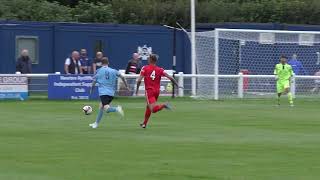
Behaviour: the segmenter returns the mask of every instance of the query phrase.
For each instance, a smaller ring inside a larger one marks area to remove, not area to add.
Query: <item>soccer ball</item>
[[[86,105],[86,107],[85,105],[82,109],[85,114],[86,115],[90,115],[91,114],[93,110],[91,106]]]

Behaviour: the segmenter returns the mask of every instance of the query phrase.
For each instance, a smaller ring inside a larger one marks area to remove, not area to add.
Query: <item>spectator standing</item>
[[[102,62],[103,54],[102,52],[98,52],[97,51],[96,56],[93,61],[93,62],[92,66],[93,70],[94,75],[98,69],[102,67]]]
[[[29,53],[27,49],[23,49],[20,56],[17,60],[16,65],[16,72],[21,72],[19,73],[25,74],[32,73],[32,62],[29,56]]]
[[[139,74],[141,69],[140,55],[137,53],[133,53],[132,58],[128,63],[126,69],[125,74]],[[134,93],[135,86],[136,82],[136,78],[128,78],[127,80],[129,87],[130,91],[130,95],[133,95]]]
[[[296,74],[294,75],[307,75],[307,73],[304,67],[303,66],[302,62],[297,59],[297,54],[293,54],[292,57],[291,61],[290,59],[288,63],[290,65],[291,65],[292,68],[294,73]]]
[[[70,57],[65,60],[65,73],[68,74],[82,74],[82,72],[81,63],[79,59],[80,59],[80,55],[78,51],[73,51],[71,57]]]
[[[141,69],[140,59],[140,55],[137,53],[133,53],[132,58],[128,63],[127,66],[125,73],[126,74],[139,74]]]
[[[84,75],[85,74],[89,74],[91,73],[91,69],[92,63],[90,59],[88,58],[87,54],[87,50],[85,49],[81,49],[80,52],[80,57],[81,67]]]

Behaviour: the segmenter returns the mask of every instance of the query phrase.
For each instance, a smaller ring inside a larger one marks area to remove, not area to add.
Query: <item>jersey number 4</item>
[[[150,76],[151,79],[154,80],[155,80],[156,77],[155,70],[153,70]]]

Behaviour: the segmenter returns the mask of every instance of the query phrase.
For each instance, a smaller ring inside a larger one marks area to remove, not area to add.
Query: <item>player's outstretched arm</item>
[[[90,96],[91,95],[93,91],[96,84],[96,80],[93,80],[91,87],[89,94],[90,92]]]
[[[94,62],[92,65],[93,74],[96,74],[96,64]]]
[[[144,76],[140,75],[137,80],[136,90],[135,94],[138,95],[140,84],[141,86],[142,78],[143,80]]]
[[[165,72],[164,71],[164,76],[170,80],[173,84],[179,88],[183,88],[183,87],[178,85],[177,81],[171,76],[169,75]]]
[[[275,79],[277,82],[278,79],[277,66],[276,66],[274,70]]]
[[[119,76],[123,82],[127,90],[131,90],[129,88],[126,80],[122,74],[119,75]]]
[[[290,74],[289,81],[292,82],[293,78],[291,78],[295,75],[294,74],[292,67],[290,67],[289,72],[290,70]]]

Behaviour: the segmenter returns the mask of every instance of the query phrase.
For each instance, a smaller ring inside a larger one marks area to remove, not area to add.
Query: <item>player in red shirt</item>
[[[151,115],[151,113],[155,113],[162,110],[163,108],[170,109],[171,109],[170,105],[168,103],[164,104],[158,104],[156,103],[158,99],[160,92],[160,84],[162,76],[166,77],[172,81],[177,87],[181,88],[183,87],[179,87],[175,79],[166,73],[163,68],[156,66],[156,64],[158,57],[156,54],[151,54],[149,58],[148,59],[148,63],[149,65],[144,66],[141,71],[140,73],[140,77],[138,78],[137,83],[136,94],[138,94],[138,92],[142,79],[144,79],[146,97],[147,101],[147,105],[145,113],[145,117],[144,122],[139,125],[143,128],[146,128],[149,119]]]

